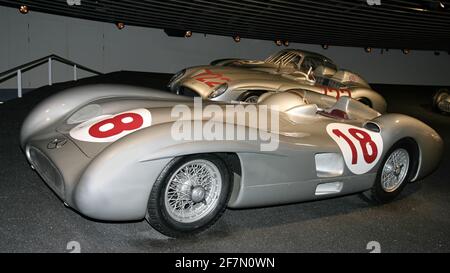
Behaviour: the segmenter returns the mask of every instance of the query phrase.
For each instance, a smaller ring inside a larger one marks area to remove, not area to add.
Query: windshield
[[[306,56],[300,68],[301,71],[307,73],[311,67],[313,72],[317,67],[322,66],[326,67],[324,68],[329,68],[336,71],[337,67],[331,60],[317,56]]]

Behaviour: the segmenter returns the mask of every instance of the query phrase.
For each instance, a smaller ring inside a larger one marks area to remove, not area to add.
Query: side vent
[[[315,159],[316,171],[318,177],[335,177],[340,176],[343,174],[344,168],[344,161],[342,155],[338,153],[321,153],[315,155]]]
[[[363,126],[365,129],[378,133],[382,132],[381,131],[381,130],[378,124],[368,121],[370,122],[366,122]]]
[[[315,195],[318,196],[322,195],[335,194],[341,192],[341,191],[343,187],[343,183],[341,182],[329,182],[331,183],[327,183],[319,184],[316,188]]]

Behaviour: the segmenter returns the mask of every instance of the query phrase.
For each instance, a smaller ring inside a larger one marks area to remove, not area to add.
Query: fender
[[[260,140],[250,141],[215,141],[214,149],[209,145],[205,145],[206,141],[175,140],[171,135],[173,122],[156,125],[137,131],[126,136],[113,143],[100,153],[88,166],[82,175],[73,195],[72,205],[87,216],[97,219],[124,221],[141,219],[145,216],[149,194],[157,178],[165,166],[175,157],[189,154],[227,152],[246,153],[265,153],[260,151]],[[242,131],[246,133],[257,129],[233,125],[234,131]],[[271,152],[271,156],[284,156],[285,151],[280,150],[275,155]],[[186,125],[192,122],[186,121]],[[122,190],[117,191],[118,187]]]
[[[412,180],[415,181],[424,177],[426,173],[431,173],[432,170],[437,167],[442,157],[443,145],[443,141],[436,131],[424,123],[414,118],[400,114],[385,114],[372,120],[372,122],[376,123],[380,128],[383,140],[387,148],[385,152],[399,140],[407,138],[412,138],[417,144],[419,151],[419,156],[422,160],[419,161],[417,171]]]
[[[189,100],[188,98],[184,98],[167,92],[146,88],[124,85],[117,85],[99,84],[97,85],[88,85],[71,88],[50,97],[44,100],[29,113],[22,126],[21,130],[20,141],[22,148],[28,139],[35,133],[43,130],[47,128],[73,112],[81,106],[88,104],[89,102],[103,98],[114,97],[158,98],[162,98],[182,100],[184,99]]]

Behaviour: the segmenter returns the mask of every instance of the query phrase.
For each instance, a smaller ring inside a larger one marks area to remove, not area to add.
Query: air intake
[[[340,193],[343,187],[343,183],[341,182],[329,182],[331,183],[327,183],[319,184],[316,188],[316,190],[315,195],[318,196],[332,194]]]

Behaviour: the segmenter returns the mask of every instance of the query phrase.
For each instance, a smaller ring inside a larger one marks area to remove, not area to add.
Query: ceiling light
[[[367,47],[364,49],[367,53],[371,53],[372,49],[371,47]]]
[[[184,37],[187,38],[191,37],[192,35],[192,31],[188,30],[187,32],[186,30]]]
[[[282,45],[282,41],[280,40],[275,40],[275,44],[278,46],[281,46]]]
[[[238,41],[239,43],[241,39],[239,35],[235,35],[237,36],[233,36],[234,41],[238,43]]]
[[[410,53],[410,50],[408,49],[403,49],[402,51],[405,55]]]
[[[443,1],[439,1],[439,3],[440,7],[444,9],[445,7],[445,5]]]
[[[24,5],[21,5],[19,9],[19,12],[23,14],[27,14],[29,11],[29,10],[28,6]]]
[[[116,25],[119,30],[122,30],[125,26],[126,25],[122,22],[117,22]]]

